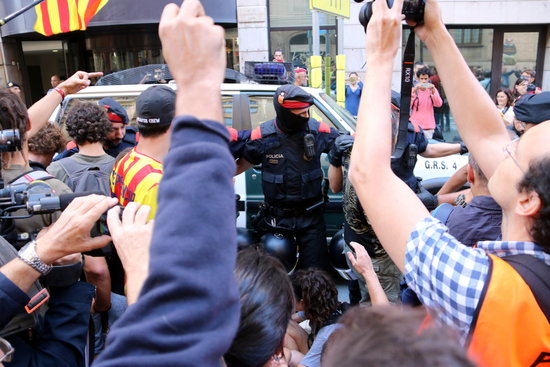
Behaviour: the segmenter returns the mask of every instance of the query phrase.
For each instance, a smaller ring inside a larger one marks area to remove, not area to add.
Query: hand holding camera
[[[109,243],[111,238],[105,235],[91,238],[90,231],[101,215],[111,207],[117,203],[116,198],[110,198],[99,195],[88,195],[90,196],[75,198],[62,213],[58,220],[37,241],[36,251],[41,260],[47,264],[51,264],[56,260],[70,254],[84,252],[103,247]]]

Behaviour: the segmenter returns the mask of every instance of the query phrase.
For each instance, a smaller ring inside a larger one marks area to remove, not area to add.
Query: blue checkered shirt
[[[480,241],[477,248],[466,247],[449,234],[447,227],[433,217],[426,217],[417,224],[411,234],[406,245],[405,266],[405,278],[410,288],[415,291],[422,303],[435,311],[443,322],[458,328],[462,342],[465,342],[488,275],[490,261],[488,253],[501,257],[522,254],[528,254],[540,259],[550,266],[550,255],[543,252],[542,248],[531,242],[495,241]]]

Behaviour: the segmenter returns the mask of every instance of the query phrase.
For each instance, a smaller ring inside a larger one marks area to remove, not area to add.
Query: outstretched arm
[[[417,197],[404,182],[399,179],[391,170],[390,161],[392,150],[392,137],[390,115],[391,78],[393,61],[401,41],[401,12],[403,0],[399,0],[394,3],[393,8],[389,9],[385,1],[373,1],[374,14],[367,27],[367,60],[368,68],[360,106],[354,147],[352,153],[349,177],[356,190],[361,203],[378,237],[395,264],[404,272],[405,248],[408,237],[416,224],[429,213]]]
[[[377,275],[374,270],[372,260],[364,247],[358,243],[352,241],[350,244],[355,251],[355,255],[351,252],[347,252],[347,255],[352,265],[358,273],[362,275],[365,280],[372,301],[372,305],[382,305],[389,304],[389,301],[381,285]]]
[[[198,0],[185,0],[182,5],[168,4],[164,9],[159,26],[159,33],[163,48],[163,54],[178,85],[185,86],[177,91],[176,110],[177,116],[172,125],[170,152],[164,162],[164,175],[159,188],[158,205],[150,251],[149,272],[138,299],[117,322],[110,332],[108,346],[94,362],[96,367],[117,366],[186,365],[192,366],[218,367],[222,356],[229,348],[238,328],[240,312],[238,292],[233,272],[236,257],[235,200],[232,178],[235,172],[235,163],[228,146],[229,134],[223,124],[220,91],[225,65],[224,31],[204,14],[204,9]]]
[[[499,113],[490,97],[472,73],[451,36],[443,23],[437,0],[427,0],[425,9],[424,24],[415,28],[415,32],[426,45],[435,62],[438,72],[445,87],[447,98],[461,136],[471,152],[476,158],[486,177],[490,178],[499,162],[504,158],[502,147],[510,140]]]
[[[425,151],[419,154],[425,158],[435,158],[444,157],[452,154],[456,154],[461,152],[461,143],[435,143],[433,144],[428,144]]]
[[[342,166],[338,167],[334,166],[331,164],[330,166],[329,164],[328,175],[329,185],[332,192],[335,193],[342,191],[343,181],[343,175]]]
[[[29,118],[31,122],[31,128],[28,132],[28,139],[34,135],[47,123],[49,118],[56,108],[62,101],[64,97],[70,94],[76,93],[90,85],[90,78],[95,77],[102,76],[103,72],[96,72],[90,73],[79,71],[58,85],[60,92],[54,90],[49,93],[30,107],[28,111]]]

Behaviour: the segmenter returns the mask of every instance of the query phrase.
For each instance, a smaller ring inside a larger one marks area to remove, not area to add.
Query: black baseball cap
[[[170,125],[175,114],[175,109],[176,93],[172,88],[162,85],[154,85],[143,91],[136,101],[136,121],[138,126],[150,126],[154,125],[159,126],[165,126]]]
[[[516,103],[514,107],[514,112],[516,119],[526,123],[537,124],[545,121],[550,120],[550,92],[544,92],[537,94],[528,94],[522,96]]]
[[[14,82],[11,81],[7,83],[6,87],[8,88],[17,87],[21,88],[20,85]]]
[[[98,105],[99,105],[107,109],[107,112],[109,119],[111,122],[127,124],[129,123],[129,119],[126,110],[116,101],[112,97],[107,97],[98,101]]]

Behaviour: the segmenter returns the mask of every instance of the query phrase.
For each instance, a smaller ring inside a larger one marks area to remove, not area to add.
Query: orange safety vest
[[[471,325],[471,337],[468,352],[469,357],[481,367],[496,366],[500,367],[513,366],[550,366],[550,322],[530,287],[522,277],[508,262],[493,255],[489,255],[491,260],[492,268]],[[550,289],[541,289],[547,295]],[[541,277],[545,274],[536,274]]]

